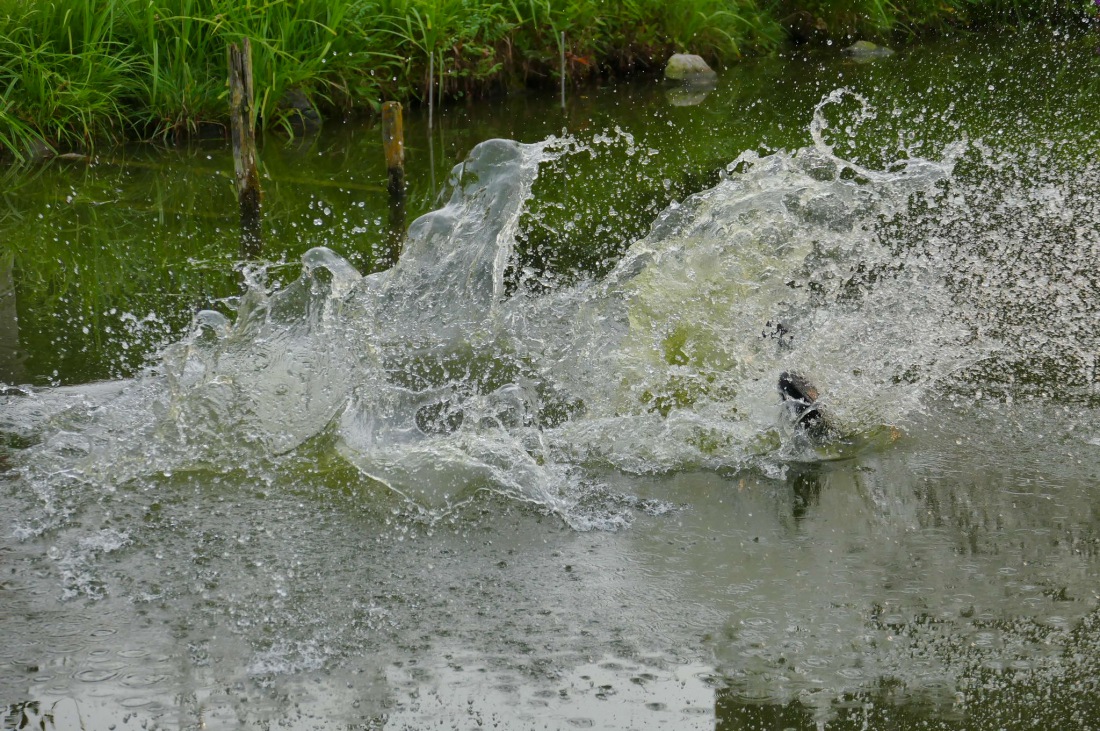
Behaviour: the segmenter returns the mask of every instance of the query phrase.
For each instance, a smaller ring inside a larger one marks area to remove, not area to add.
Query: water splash
[[[271,292],[254,276],[233,322],[215,312],[198,312],[190,335],[167,349],[154,369],[117,392],[35,418],[30,407],[18,419],[37,419],[43,442],[21,469],[38,486],[68,481],[109,490],[143,476],[198,470],[239,471],[260,477],[286,456],[320,441],[371,480],[383,483],[432,519],[447,514],[484,490],[536,505],[580,528],[619,525],[623,514],[607,507],[593,511],[593,471],[607,467],[637,473],[750,467],[780,475],[789,461],[826,458],[904,426],[937,392],[979,379],[994,385],[1009,367],[1050,344],[1049,337],[989,311],[991,266],[1012,237],[1013,210],[1021,209],[1096,250],[1095,227],[1084,226],[1067,176],[1028,189],[980,142],[949,145],[937,161],[904,155],[875,170],[840,158],[830,134],[853,136],[874,111],[860,95],[838,89],[819,103],[811,128],[812,146],[792,152],[744,153],[730,164],[718,184],[662,211],[648,234],[632,244],[606,276],[553,285],[506,281],[523,228],[531,225],[532,190],[541,173],[571,156],[596,156],[609,144],[636,150],[628,134],[603,137],[589,145],[568,137],[526,145],[500,139],[482,143],[452,172],[450,202],[413,223],[400,261],[392,270],[364,277],[331,249],[310,249],[296,282]],[[1083,335],[1097,282],[1080,264],[1091,260],[1070,242],[1061,275],[1042,272],[1039,264],[1015,272],[1016,286],[996,290],[1026,295],[1024,311],[1042,316],[1066,304],[1078,306],[1068,323],[1083,336],[1054,359],[1067,368],[1094,373],[1095,343]],[[775,378],[787,369],[819,385],[822,406],[844,439],[825,452],[806,442],[782,420]],[[32,395],[26,403],[65,402],[60,393]],[[1053,301],[1046,295],[1051,276],[1062,276]],[[856,104],[839,125],[827,115]],[[1002,181],[992,193],[981,187],[992,179]]]

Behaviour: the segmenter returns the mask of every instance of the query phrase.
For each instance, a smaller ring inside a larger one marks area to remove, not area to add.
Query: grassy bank
[[[791,42],[845,41],[856,36],[881,40],[975,26],[1012,27],[1040,19],[1071,22],[1095,11],[1092,0],[682,0],[636,0],[614,4],[598,0],[0,0],[0,150],[17,160],[52,151],[91,149],[94,144],[130,138],[194,134],[226,123],[226,45],[246,36],[252,38],[259,126],[288,129],[305,106],[329,116],[377,108],[383,99],[424,100],[431,87],[448,99],[527,86],[552,85],[558,83],[561,35],[565,33],[566,74],[575,82],[659,67],[671,51],[693,51],[720,65]],[[427,75],[434,66],[434,88]]]

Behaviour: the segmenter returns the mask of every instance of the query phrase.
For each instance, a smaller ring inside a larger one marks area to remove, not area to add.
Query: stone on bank
[[[692,86],[713,86],[717,81],[717,74],[700,56],[693,54],[674,54],[666,64],[665,73],[666,80]]]

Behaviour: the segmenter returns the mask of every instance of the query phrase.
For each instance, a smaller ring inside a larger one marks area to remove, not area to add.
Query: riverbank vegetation
[[[258,126],[293,133],[295,121],[319,112],[328,117],[376,110],[384,98],[423,102],[430,92],[449,100],[519,88],[557,85],[562,54],[570,83],[657,69],[672,51],[695,52],[722,66],[746,55],[769,52],[787,43],[837,43],[859,38],[893,42],[926,34],[984,27],[1011,28],[1035,22],[1077,23],[1096,13],[1092,0],[686,0],[635,0],[619,3],[579,0],[0,0],[0,153],[19,160],[69,150],[86,151],[101,142],[222,133],[228,114],[225,85],[227,45],[245,36],[252,40]]]

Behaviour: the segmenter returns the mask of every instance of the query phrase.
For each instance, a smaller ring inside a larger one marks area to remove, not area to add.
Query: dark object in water
[[[784,402],[790,402],[789,407],[794,418],[796,427],[803,430],[815,439],[825,439],[832,430],[825,415],[818,404],[818,391],[809,381],[799,374],[785,371],[780,374],[778,381],[778,388]]]
[[[789,327],[781,321],[774,321],[769,320],[761,334],[763,338],[776,340],[782,348],[790,348],[793,343],[794,336]]]

